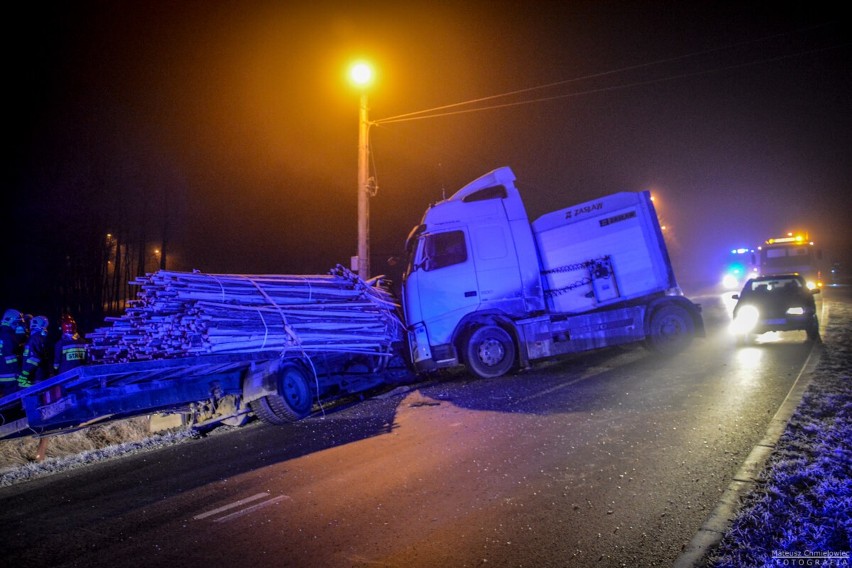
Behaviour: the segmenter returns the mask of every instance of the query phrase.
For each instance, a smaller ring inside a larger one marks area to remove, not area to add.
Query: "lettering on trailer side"
[[[599,210],[603,208],[603,202],[598,202],[592,204],[574,208],[573,210],[570,209],[566,211],[565,218],[568,219],[593,212]]]
[[[600,226],[602,227],[606,226],[622,221],[632,218],[636,218],[636,210],[629,212],[612,217],[607,218],[600,220]]]

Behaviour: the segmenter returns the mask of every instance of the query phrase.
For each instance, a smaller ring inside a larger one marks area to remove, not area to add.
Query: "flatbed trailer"
[[[121,363],[85,365],[58,375],[0,399],[0,439],[68,432],[103,422],[157,413],[188,415],[190,425],[201,427],[221,423],[240,426],[253,413],[266,423],[281,424],[297,420],[309,414],[315,404],[349,394],[362,392],[407,375],[407,368],[402,359],[392,353],[382,356],[353,353],[288,353],[261,351],[248,353],[216,354]]]

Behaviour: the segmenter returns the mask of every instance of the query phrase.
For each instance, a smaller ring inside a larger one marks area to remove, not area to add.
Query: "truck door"
[[[480,302],[480,297],[469,237],[465,228],[453,230],[427,233],[420,237],[406,280],[406,317],[408,324],[424,323],[428,331],[430,345],[449,345],[454,330],[459,320],[466,314],[476,310]]]

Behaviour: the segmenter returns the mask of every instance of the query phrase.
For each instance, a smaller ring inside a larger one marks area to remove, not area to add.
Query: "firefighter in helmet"
[[[52,352],[48,347],[48,328],[49,322],[46,316],[39,315],[33,317],[30,323],[29,338],[24,349],[21,370],[17,380],[19,388],[25,388],[48,378],[52,371]]]
[[[57,342],[54,348],[53,361],[53,370],[57,375],[86,364],[88,360],[88,353],[86,341],[78,334],[75,320],[69,315],[63,315],[60,322],[61,337]],[[58,401],[62,395],[62,386],[58,384],[46,390],[43,394],[43,403],[48,404]],[[41,437],[39,441],[35,460],[41,462],[45,459],[49,437]]]
[[[22,312],[15,309],[7,309],[0,321],[0,396],[5,396],[17,392],[17,377],[20,371],[20,361],[19,340],[15,333],[17,329],[24,326],[24,318]]]
[[[66,314],[62,317],[60,326],[62,335],[59,341],[56,343],[54,355],[54,369],[57,374],[63,373],[76,367],[87,364],[88,360],[88,353],[87,342],[78,334],[76,322],[72,316]]]
[[[19,350],[22,352],[25,347],[30,335],[30,329],[32,320],[34,316],[28,313],[23,315],[23,320],[17,323],[15,331],[19,344]]]

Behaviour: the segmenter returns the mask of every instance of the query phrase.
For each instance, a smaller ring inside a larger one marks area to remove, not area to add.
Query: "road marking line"
[[[234,508],[239,507],[247,503],[264,498],[269,497],[269,493],[263,492],[265,493],[259,493],[254,495],[216,509],[198,515],[192,518],[195,520],[200,520]]]
[[[552,393],[592,377],[600,373],[592,373],[594,374],[584,375],[573,380],[561,383],[550,388],[543,390],[522,398],[514,400],[511,404],[520,404]]]
[[[540,397],[545,396],[578,383],[614,370],[626,364],[624,363],[611,366],[613,367],[599,366],[592,367],[584,371],[582,375],[574,379],[560,383],[554,386],[532,394],[522,398],[512,401],[511,404],[521,404]]]
[[[262,508],[276,503],[286,499],[290,499],[290,496],[282,495],[262,502],[222,517],[215,519],[214,522],[219,523],[226,522],[242,516],[256,511]]]

